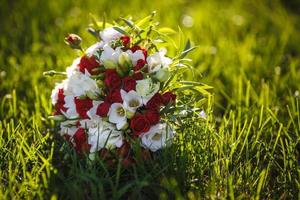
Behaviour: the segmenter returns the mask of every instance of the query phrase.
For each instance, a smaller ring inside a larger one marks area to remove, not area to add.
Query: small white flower
[[[134,53],[130,50],[125,51],[127,52],[130,58],[133,65],[134,66],[136,65],[138,60],[143,59],[141,60],[145,60],[145,57],[142,51],[140,50],[135,51]]]
[[[148,79],[138,80],[137,83],[136,87],[136,91],[142,98],[144,106],[145,105],[146,105],[149,100],[158,92],[160,85],[159,83],[153,83],[151,79],[149,77]]]
[[[91,119],[97,119],[101,117],[96,114],[97,113],[97,109],[100,104],[104,102],[102,101],[93,101],[93,107],[88,111],[87,112],[88,117]]]
[[[143,134],[141,138],[141,145],[144,147],[149,149],[153,152],[154,152],[171,144],[174,136],[174,132],[170,127],[165,124],[158,124],[156,125],[151,127],[149,131]]]
[[[63,81],[62,83],[56,84],[55,88],[52,90],[51,97],[51,101],[54,106],[57,102],[58,100],[58,98],[59,89],[61,89],[63,88]]]
[[[148,69],[149,72],[155,72],[163,68],[167,68],[172,62],[172,60],[164,55],[167,53],[164,51],[159,51],[147,57]]]
[[[121,95],[123,102],[124,108],[129,112],[133,114],[136,112],[137,108],[141,107],[142,105],[142,99],[141,97],[136,91],[132,90],[127,93],[126,91],[122,90],[121,91]],[[128,115],[127,116],[128,118]]]
[[[116,124],[117,129],[120,130],[126,128],[128,124],[127,123],[126,110],[123,105],[124,104],[118,103],[113,103],[110,108],[109,112],[108,113],[109,118],[109,122]]]
[[[85,52],[89,57],[93,55],[98,49],[103,48],[104,44],[104,42],[102,41],[100,42],[98,42],[88,48]]]
[[[202,110],[199,114],[199,116],[205,119],[207,118],[207,116],[204,110]]]
[[[111,28],[107,28],[100,32],[100,36],[102,40],[106,43],[108,43],[112,41],[113,40],[119,39],[122,35],[122,34],[114,29],[115,28],[109,27]]]
[[[75,97],[72,95],[66,95],[64,99],[65,103],[64,107],[68,109],[67,110],[66,112],[61,111],[63,114],[64,115],[69,119],[74,119],[79,117],[79,116],[76,110],[76,107],[74,99]]]
[[[75,59],[74,58],[72,65],[68,67],[67,66],[66,73],[67,71],[67,75],[68,79],[75,71],[78,71],[78,68],[77,67],[80,62],[81,58],[79,57]]]
[[[123,136],[121,131],[117,131],[114,126],[107,122],[103,121],[99,118],[95,126],[89,128],[88,131],[88,142],[91,146],[90,151],[91,153],[96,152],[103,148],[105,148],[112,149],[117,147],[121,147],[123,143]]]
[[[110,44],[105,44],[103,48],[103,51],[100,57],[100,61],[104,64],[105,67],[110,69],[112,68],[116,68],[117,64],[118,66],[119,57],[122,52],[121,48],[119,47],[118,47],[115,49],[112,48],[108,45]]]
[[[69,77],[69,78],[63,81],[65,95],[81,96],[86,95],[93,96],[95,97],[99,95],[100,89],[97,85],[96,81],[95,80],[90,78],[87,74],[84,74],[80,72],[76,71],[74,71]]]

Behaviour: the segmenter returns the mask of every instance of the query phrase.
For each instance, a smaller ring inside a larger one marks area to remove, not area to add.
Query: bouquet
[[[97,38],[97,42],[85,50],[81,47],[81,39],[78,35],[70,34],[65,38],[65,42],[71,47],[81,52],[81,56],[75,59],[72,65],[67,68],[65,72],[48,71],[45,75],[64,75],[66,78],[56,85],[51,96],[55,111],[51,118],[59,121],[61,134],[79,154],[87,153],[92,160],[96,156],[105,157],[113,155],[122,159],[124,164],[134,162],[132,151],[134,145],[138,145],[147,159],[153,153],[172,144],[174,138],[184,119],[190,119],[201,116],[194,104],[202,104],[203,94],[207,88],[204,84],[188,81],[182,81],[183,73],[190,68],[191,60],[184,58],[188,52],[194,49],[188,41],[183,50],[177,55],[171,58],[167,54],[166,48],[170,37],[167,35],[176,32],[169,28],[163,28],[157,29],[159,23],[153,22],[154,13],[136,23],[129,19],[120,18],[118,22],[112,24],[95,21],[88,30]]]

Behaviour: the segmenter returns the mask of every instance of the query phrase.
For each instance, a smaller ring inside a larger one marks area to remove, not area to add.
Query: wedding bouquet
[[[145,154],[149,156],[151,152],[155,152],[172,144],[177,129],[181,126],[184,118],[201,117],[198,112],[199,104],[202,104],[203,95],[208,87],[199,83],[181,80],[184,72],[189,69],[191,60],[184,58],[187,53],[193,49],[188,41],[183,50],[177,55],[171,58],[167,56],[167,51],[165,47],[170,38],[168,34],[175,32],[169,28],[163,28],[157,29],[158,24],[153,21],[153,14],[135,23],[130,19],[121,19],[113,24],[95,21],[88,30],[99,40],[84,51],[81,45],[81,38],[74,34],[69,34],[64,40],[71,48],[81,50],[82,55],[74,60],[72,65],[66,69],[66,72],[57,72],[53,71],[45,72],[46,75],[66,75],[65,79],[56,85],[51,96],[55,111],[51,118],[60,121],[60,133],[75,149],[78,154],[87,153],[92,160],[96,155],[104,157],[113,154],[123,159],[123,161],[129,163],[133,161],[132,152],[133,145],[138,145]],[[198,103],[198,108],[194,106]]]

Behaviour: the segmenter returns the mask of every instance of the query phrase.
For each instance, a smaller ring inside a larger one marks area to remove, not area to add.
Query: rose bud
[[[80,47],[82,39],[77,35],[75,34],[67,34],[69,35],[65,37],[65,43],[68,45],[73,49],[81,49],[81,45]]]
[[[170,75],[170,73],[168,69],[164,68],[165,69],[162,69],[157,72],[156,71],[155,78],[161,82],[164,82],[169,79]]]
[[[125,46],[129,45],[130,41],[131,40],[129,36],[121,36],[120,38],[122,41],[124,47],[127,47]]]

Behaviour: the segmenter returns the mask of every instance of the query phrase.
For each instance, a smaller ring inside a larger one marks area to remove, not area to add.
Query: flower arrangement
[[[104,157],[112,154],[122,158],[124,165],[134,162],[132,154],[132,145],[139,145],[145,157],[149,158],[152,153],[171,145],[176,133],[176,129],[180,128],[185,119],[189,119],[201,117],[200,109],[208,86],[196,82],[182,81],[183,73],[191,68],[190,64],[191,60],[184,58],[188,52],[194,49],[188,41],[180,53],[172,58],[167,56],[166,45],[170,38],[168,34],[176,32],[169,28],[158,28],[158,23],[153,20],[155,13],[139,21],[134,22],[130,19],[120,18],[118,23],[111,24],[94,20],[89,30],[98,40],[95,44],[84,50],[81,45],[81,39],[78,35],[70,34],[64,40],[71,48],[81,50],[81,56],[75,59],[72,65],[64,72],[48,71],[44,75],[63,75],[67,77],[55,86],[51,96],[55,111],[51,118],[60,121],[60,133],[75,149],[78,154],[87,153],[92,160],[97,155]]]

